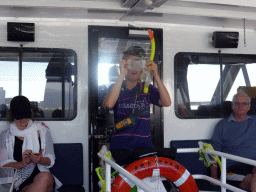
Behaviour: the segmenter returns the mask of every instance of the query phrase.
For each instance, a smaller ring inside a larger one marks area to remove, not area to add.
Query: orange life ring
[[[181,192],[197,192],[199,191],[197,185],[195,181],[189,172],[180,164],[170,159],[162,157],[158,157],[156,163],[156,157],[147,157],[142,159],[141,159],[134,162],[125,168],[126,170],[140,179],[143,179],[152,176],[153,170],[159,168],[160,170],[160,176],[172,181]],[[113,182],[111,187],[111,191],[120,192],[129,192],[131,188],[131,187],[119,174]],[[158,161],[158,166],[157,164]]]

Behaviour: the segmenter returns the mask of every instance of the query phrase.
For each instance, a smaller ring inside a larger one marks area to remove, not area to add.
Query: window
[[[74,51],[65,49],[16,49],[4,48],[0,50],[0,119],[5,120],[11,99],[15,96],[20,95],[24,95],[30,100],[33,112],[34,119],[53,120],[72,120],[76,115],[76,70],[76,54]]]
[[[253,110],[254,106],[254,97],[248,90],[253,90],[256,85],[256,79],[254,74],[253,74],[256,69],[256,55],[245,55],[223,54],[192,53],[178,53],[175,57],[175,103],[176,115],[180,118],[213,118],[226,117],[230,115],[232,111],[231,104],[234,93],[235,94],[240,90],[245,91],[252,99],[251,111],[249,113],[254,114]]]

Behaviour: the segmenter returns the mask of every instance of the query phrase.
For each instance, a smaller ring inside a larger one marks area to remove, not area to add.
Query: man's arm
[[[211,167],[210,166],[211,173],[211,177],[215,179],[218,179],[217,173],[217,169],[218,169],[217,163],[213,163]]]

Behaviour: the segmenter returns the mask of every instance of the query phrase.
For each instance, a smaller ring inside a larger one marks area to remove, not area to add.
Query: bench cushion
[[[55,164],[50,170],[53,175],[61,181],[64,186],[66,185],[73,186],[79,185],[83,185],[83,151],[82,144],[80,143],[57,143],[59,144],[54,144],[54,149],[56,158],[55,163]]]
[[[192,152],[194,153],[177,153],[176,158],[175,160],[182,165],[192,174],[200,174],[207,175],[207,169],[203,164],[201,160],[199,160],[199,156],[198,153]],[[209,143],[209,140],[172,140],[170,143],[170,147],[173,148],[179,149],[184,148],[198,148],[198,141],[201,141],[205,143]]]

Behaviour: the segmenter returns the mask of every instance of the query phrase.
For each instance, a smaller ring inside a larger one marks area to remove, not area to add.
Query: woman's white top
[[[0,136],[0,165],[1,167],[11,162],[15,162],[13,152],[14,152],[15,136],[24,137],[22,151],[28,150],[32,150],[34,152],[39,152],[39,143],[37,133],[39,131],[41,142],[41,149],[44,149],[43,153],[43,157],[47,157],[51,160],[51,164],[49,166],[45,166],[37,163],[38,169],[42,172],[50,172],[49,170],[55,163],[55,157],[52,138],[51,137],[49,128],[45,124],[41,122],[35,122],[30,120],[27,128],[21,131],[17,129],[14,122],[10,124],[10,128],[2,132]],[[33,170],[36,165],[32,163],[19,170],[15,181],[14,188],[18,188],[21,183],[28,177],[29,177]],[[56,190],[62,185],[60,181],[55,177],[54,177],[56,185]],[[1,181],[0,181],[0,184],[4,184]],[[23,176],[26,175],[26,178]]]

